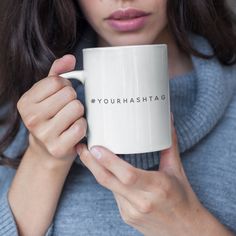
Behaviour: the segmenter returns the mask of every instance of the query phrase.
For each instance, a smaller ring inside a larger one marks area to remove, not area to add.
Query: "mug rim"
[[[141,45],[132,45],[116,46],[100,47],[85,48],[84,47],[83,52],[94,51],[99,51],[116,50],[125,49],[142,48],[146,48],[150,47],[152,48],[154,47],[167,48],[167,44],[145,44]]]

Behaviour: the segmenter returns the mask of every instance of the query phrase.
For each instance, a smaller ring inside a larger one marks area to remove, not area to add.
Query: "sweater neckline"
[[[235,75],[235,67],[228,67],[221,65],[215,57],[211,59],[204,59],[192,56],[192,60],[194,68],[193,72],[187,76],[184,76],[180,78],[175,78],[169,83],[178,90],[182,80],[190,79],[195,72],[195,95],[196,99],[188,113],[183,116],[178,116],[178,114],[174,114],[175,120],[175,126],[179,142],[179,148],[181,153],[191,148],[209,133],[220,120],[229,104],[234,92],[236,86]],[[194,48],[203,53],[209,55],[213,53],[212,49],[206,40],[199,36],[191,36],[191,40]],[[188,84],[189,81],[185,81],[185,85]]]

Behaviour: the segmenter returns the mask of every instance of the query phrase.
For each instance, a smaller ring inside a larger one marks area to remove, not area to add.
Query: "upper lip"
[[[122,20],[135,18],[149,15],[151,13],[149,13],[139,10],[131,8],[127,9],[122,9],[115,11],[107,18],[106,19],[118,20]]]

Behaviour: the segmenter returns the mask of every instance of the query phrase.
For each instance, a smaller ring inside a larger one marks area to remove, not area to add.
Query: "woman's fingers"
[[[70,54],[68,54],[64,56],[63,57],[56,60],[54,62],[52,65],[50,70],[48,76],[55,76],[62,74],[62,73],[70,71],[74,69],[75,67],[76,60],[74,56]]]
[[[151,190],[149,188],[150,184],[155,183],[156,186],[161,186],[165,181],[165,177],[161,172],[157,171],[148,171],[149,176],[148,174],[147,176],[147,171],[139,169],[136,168],[120,158],[109,150],[103,147],[99,146],[95,146],[90,149],[90,151],[94,158],[96,158],[99,164],[101,165],[111,172],[115,176],[126,186],[130,189],[144,189],[142,190],[147,191]],[[150,178],[151,174],[154,177]]]
[[[95,159],[94,157],[84,144],[79,144],[77,147],[81,160],[84,164],[92,173],[98,182],[100,184],[113,192],[118,194],[125,198],[132,206],[136,208],[138,212],[147,213],[152,210],[155,201],[154,194],[150,191],[145,190],[143,179],[142,180],[143,175],[142,170],[137,170],[137,179],[142,181],[136,181],[135,185],[129,180],[124,179],[128,172],[123,172],[121,167],[117,165],[117,161],[114,165],[118,171],[117,170],[115,175],[107,168],[99,163],[99,160]],[[158,174],[156,177],[154,173],[146,172],[146,175],[145,180],[148,178],[158,178]],[[158,188],[159,184],[155,185],[151,184],[151,181],[145,183],[149,188],[152,187]],[[125,175],[122,177],[123,183],[119,178],[122,176],[117,174],[119,171]]]
[[[44,79],[41,80],[33,85],[32,88],[23,95],[26,99],[30,98],[34,99],[31,101],[34,103],[39,103],[43,101],[49,97],[56,93],[63,88],[67,86],[71,86],[71,82],[69,80],[56,76],[52,76],[54,77],[48,77]]]
[[[39,110],[43,110],[44,111],[45,119],[49,119],[56,115],[59,111],[63,109],[67,104],[74,100],[76,100],[77,96],[76,91],[70,86],[66,86],[51,96],[44,100],[38,104],[37,105]]]
[[[41,129],[41,126],[44,126],[44,124],[50,123],[52,127],[51,130],[55,135],[59,135],[70,126],[77,120],[84,115],[84,107],[77,98],[77,94],[73,88],[69,86],[66,86],[55,94],[51,96],[43,101],[39,103],[32,103],[32,99],[24,100],[21,99],[18,105],[20,112],[21,110],[21,115],[27,127],[31,132],[33,128],[36,129]]]
[[[143,224],[140,221],[139,223],[139,219],[142,213],[141,213],[137,210],[137,206],[134,205],[123,196],[119,194],[115,193],[114,192],[114,197],[116,200],[120,214],[124,222],[128,224],[133,226],[135,225],[137,229]]]
[[[53,117],[50,121],[53,132],[59,136],[60,135],[66,130],[77,120],[82,117],[83,117],[84,113],[84,108],[80,101],[78,100],[74,100],[69,103]]]
[[[97,147],[92,147],[91,150],[90,150],[94,157],[98,159],[99,163],[102,165],[116,176],[122,183],[130,186],[134,186],[136,183],[138,179],[137,169],[133,167],[133,166],[121,159],[109,150],[102,147],[96,146]]]
[[[99,164],[96,160],[88,150],[85,144],[79,144],[77,147],[79,154],[81,160],[84,164],[92,173],[96,179],[98,183],[114,192],[119,192],[123,194],[127,194],[127,192],[122,183],[118,180],[116,176],[115,176],[109,171]]]
[[[77,99],[76,91],[72,87],[70,81],[59,76],[60,73],[66,72],[74,69],[75,63],[75,59],[73,55],[68,55],[55,61],[52,66],[48,77],[39,81],[28,91],[21,97],[17,105],[19,112],[26,127],[29,131],[35,141],[34,144],[40,146],[45,152],[45,150],[53,156],[58,158],[62,158],[70,156],[76,156],[76,152],[75,147],[79,141],[83,138],[86,132],[87,124],[83,117],[84,113],[84,107]]]
[[[87,128],[87,123],[85,119],[86,118],[80,118],[80,119],[76,121],[71,125],[69,129],[68,129],[60,135],[59,139],[59,143],[63,144],[66,147],[76,146],[80,140],[81,140],[85,137]]]
[[[71,86],[71,82],[68,80],[58,76],[62,73],[70,71],[74,69],[76,60],[74,56],[72,55],[65,55],[65,56],[59,59],[55,60],[51,67],[48,77],[45,78],[34,84],[30,90],[26,92],[23,96],[23,98],[27,99],[29,98],[33,99],[32,102],[37,103],[39,103],[47,98],[60,90],[64,87],[67,86]]]
[[[135,188],[131,185],[129,181],[125,184],[120,181],[115,175],[106,168],[100,164],[98,162],[89,151],[86,146],[87,145],[81,144],[80,143],[77,147],[80,157],[80,158],[83,163],[92,173],[96,179],[98,183],[105,187],[113,192],[123,196],[124,198],[139,209],[144,210],[145,210],[146,206],[145,201],[146,200],[149,193],[139,190],[142,188]],[[127,180],[123,181],[126,182]]]

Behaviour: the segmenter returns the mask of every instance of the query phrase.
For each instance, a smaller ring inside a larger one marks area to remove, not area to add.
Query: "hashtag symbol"
[[[95,103],[97,101],[95,99],[91,99],[91,103]]]

